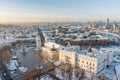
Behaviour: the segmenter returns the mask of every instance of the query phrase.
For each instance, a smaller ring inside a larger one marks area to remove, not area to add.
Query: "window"
[[[84,61],[81,62],[84,63]]]
[[[91,63],[90,64],[91,66]]]
[[[70,57],[69,58],[70,60]]]
[[[78,59],[75,60],[78,61]]]
[[[88,65],[88,62],[87,63]]]
[[[89,68],[92,69],[92,67]]]

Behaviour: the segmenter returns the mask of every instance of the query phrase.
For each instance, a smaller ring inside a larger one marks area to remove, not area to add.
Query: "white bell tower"
[[[36,49],[39,50],[41,49],[41,40],[39,35],[37,31],[36,36]]]

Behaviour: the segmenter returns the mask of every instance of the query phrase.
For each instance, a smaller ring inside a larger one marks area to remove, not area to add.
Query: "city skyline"
[[[113,21],[115,20],[120,21],[119,15],[120,13],[119,9],[120,5],[119,6],[120,1],[118,0],[102,0],[98,1],[94,0],[75,0],[62,0],[58,1],[54,0],[44,0],[46,1],[40,0],[10,0],[0,0],[1,1],[0,4],[0,23],[4,23],[11,22],[9,23],[20,22],[75,22],[82,21],[80,22],[87,21],[93,21],[106,20],[106,18],[108,18]]]

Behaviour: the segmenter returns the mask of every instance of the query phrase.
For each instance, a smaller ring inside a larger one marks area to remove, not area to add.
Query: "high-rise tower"
[[[109,18],[107,18],[106,25],[107,30],[109,28],[110,28]]]
[[[107,18],[107,25],[109,25],[109,18]]]
[[[112,25],[113,27],[113,31],[117,30],[116,29],[116,23],[114,21]]]

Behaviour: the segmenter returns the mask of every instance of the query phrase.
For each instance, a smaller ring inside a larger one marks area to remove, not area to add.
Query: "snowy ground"
[[[115,67],[116,66],[120,65],[120,63],[116,63],[112,62],[110,66],[108,67],[110,68],[107,68],[98,74],[98,75],[105,74],[109,79],[110,80],[116,80]],[[117,80],[120,80],[120,76],[119,79]]]
[[[15,76],[15,80],[20,80],[23,76],[24,78],[25,72],[22,71],[18,68],[25,66],[27,67],[27,72],[29,72],[34,69],[36,69],[37,66],[45,64],[43,60],[41,58],[40,59],[38,55],[36,55],[36,51],[34,49],[36,48],[34,47],[33,46],[31,50],[31,47],[26,47],[28,48],[28,52],[24,53],[22,53],[20,52],[21,48],[21,45],[20,44],[16,45],[13,49],[13,55],[16,55],[17,56],[17,60],[11,60],[11,63],[9,64],[7,64],[8,69],[11,70],[15,70],[17,71],[12,72],[14,71],[11,71],[11,73],[15,74],[13,73],[16,72],[16,74],[12,76]],[[46,71],[48,69],[45,65],[44,68]]]

